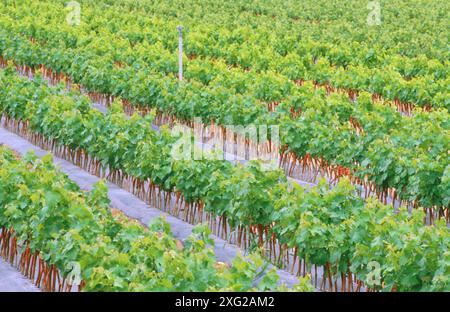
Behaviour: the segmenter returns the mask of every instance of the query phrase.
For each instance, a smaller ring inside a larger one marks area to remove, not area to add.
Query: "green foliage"
[[[167,17],[168,12],[177,13],[176,8],[187,5],[177,0],[169,8],[144,1],[142,7],[155,13],[155,18],[129,11],[134,5],[129,1],[121,1],[106,8],[99,3],[88,0],[83,9],[84,22],[79,27],[71,27],[61,22],[66,14],[64,6],[53,1],[19,1],[16,6],[8,5],[1,8],[4,14],[0,20],[0,55],[21,65],[36,66],[44,65],[57,73],[62,72],[91,92],[110,94],[128,101],[132,104],[152,108],[188,121],[198,116],[206,125],[212,120],[219,125],[281,124],[281,143],[299,158],[309,155],[349,169],[362,179],[368,178],[379,189],[396,188],[400,199],[419,202],[424,207],[446,207],[447,188],[441,183],[445,168],[449,161],[449,135],[448,56],[447,41],[425,26],[419,31],[403,28],[410,22],[398,23],[399,10],[407,12],[406,18],[428,20],[433,15],[441,26],[444,19],[435,15],[446,11],[447,1],[435,1],[427,7],[417,1],[412,5],[383,3],[383,15],[393,26],[367,30],[366,18],[356,20],[340,11],[338,19],[326,19],[337,9],[325,10],[331,3],[302,2],[301,7],[293,1],[268,7],[260,2],[263,14],[272,14],[277,22],[275,26],[256,15],[260,11],[239,1],[220,9],[227,13],[217,16],[205,8],[215,7],[214,1],[190,1],[192,8],[183,20],[186,24],[185,53],[196,57],[186,63],[186,79],[181,83],[174,78],[177,72],[175,28],[179,21]],[[414,112],[414,116],[406,118],[387,105],[372,102],[367,93],[382,95],[385,99],[434,108],[433,112]],[[38,99],[39,95],[32,92],[8,94],[8,100],[1,104],[10,111],[12,117],[23,119],[27,106],[19,104],[32,96]],[[354,102],[343,91],[329,96],[309,82],[298,88],[291,79],[300,79],[332,84],[334,88],[356,90],[361,94]],[[65,131],[74,135],[84,130],[73,113],[63,115],[74,123]],[[122,155],[121,145],[111,145],[109,152],[115,155],[106,162],[120,163]],[[336,31],[323,32],[316,21],[325,18],[328,27],[335,27]],[[358,0],[353,8],[366,17],[366,3]],[[420,49],[410,46],[409,36],[422,37]],[[358,133],[348,123],[350,117],[357,121],[364,133]],[[268,112],[266,103],[281,102],[273,114]],[[87,137],[86,145],[94,141],[111,137]],[[296,118],[291,117],[291,107],[302,113]],[[74,137],[63,141],[72,147]],[[345,23],[360,25],[349,30]],[[292,33],[292,27],[298,27],[298,33]],[[447,34],[447,27],[442,27],[442,34]]]
[[[86,284],[83,290],[88,291],[238,291],[277,290],[278,276],[274,269],[266,272],[267,265],[260,256],[239,257],[234,260],[231,267],[217,265],[213,251],[214,243],[210,236],[210,232],[205,225],[195,227],[190,237],[186,240],[184,248],[180,248],[171,234],[169,225],[162,219],[155,219],[147,230],[135,222],[130,222],[124,216],[113,217],[108,207],[107,190],[104,182],[97,183],[89,193],[80,191],[66,176],[53,167],[51,157],[47,156],[39,160],[34,154],[28,153],[23,160],[17,160],[9,149],[0,146],[0,227],[13,228],[20,243],[28,242],[32,253],[39,251],[41,256],[48,264],[56,266],[65,277],[71,272],[69,264],[74,262],[79,263],[81,270],[81,277]],[[311,289],[303,285],[298,290],[310,291]]]

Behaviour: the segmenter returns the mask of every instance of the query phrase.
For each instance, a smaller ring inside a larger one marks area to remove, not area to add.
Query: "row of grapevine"
[[[117,213],[111,214],[106,185],[101,181],[88,193],[80,191],[77,185],[56,169],[49,154],[41,159],[29,152],[23,159],[17,159],[11,150],[0,146],[0,256],[17,265],[21,272],[42,288],[49,291],[215,291],[287,290],[284,285],[277,286],[278,277],[274,269],[268,271],[262,259],[256,255],[245,257],[238,256],[231,266],[216,262],[211,246],[215,243],[209,238],[209,230],[204,226],[195,227],[192,235],[181,245],[172,236],[168,224],[162,219],[155,219],[147,229]],[[297,291],[312,291],[304,278],[293,289]],[[70,284],[80,282],[80,286]]]
[[[17,76],[11,67],[1,75],[0,104],[4,126],[95,174],[102,176],[132,192],[142,199],[155,206],[192,223],[206,221],[216,234],[246,248],[256,245],[262,248],[267,257],[277,264],[302,274],[324,267],[320,288],[327,289],[360,290],[363,285],[376,290],[448,290],[449,273],[448,269],[450,236],[444,220],[437,220],[433,226],[424,226],[424,213],[418,209],[410,215],[403,207],[394,215],[391,208],[372,199],[365,201],[355,191],[345,178],[330,190],[325,182],[307,192],[299,187],[290,185],[280,170],[266,170],[257,162],[251,162],[246,168],[221,161],[194,161],[178,160],[172,156],[172,146],[176,139],[168,131],[156,132],[151,129],[151,114],[144,117],[135,114],[129,119],[121,110],[121,103],[114,103],[112,109],[105,115],[90,107],[90,100],[80,96],[76,90],[66,95],[64,87],[54,88],[48,87],[46,82],[38,78],[32,81]],[[368,263],[376,260],[380,265],[381,282],[377,285],[370,284]],[[294,251],[294,258],[290,257],[290,251]]]

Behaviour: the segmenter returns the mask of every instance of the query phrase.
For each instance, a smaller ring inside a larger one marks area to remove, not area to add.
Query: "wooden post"
[[[183,28],[182,26],[178,26],[177,29],[179,33],[179,80],[182,81],[183,79],[183,43],[182,32]]]

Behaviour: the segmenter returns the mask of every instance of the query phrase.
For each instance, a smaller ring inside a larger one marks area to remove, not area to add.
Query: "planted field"
[[[77,166],[76,170],[107,180],[150,206],[181,220],[180,227],[195,225],[191,236],[181,240],[172,237],[170,227],[159,217],[148,226],[132,220],[137,218],[111,203],[104,181],[85,193],[54,166],[51,156],[15,155],[6,147],[0,148],[0,254],[43,290],[56,291],[278,291],[450,291],[450,212],[450,78],[449,31],[445,14],[450,8],[448,1],[411,1],[404,3],[354,0],[350,11],[344,1],[163,1],[72,1],[38,1],[4,1],[0,8],[0,101],[1,127]],[[214,239],[226,240],[244,254],[222,260]],[[5,136],[0,143],[14,146],[14,138]],[[182,44],[182,59],[177,57]]]

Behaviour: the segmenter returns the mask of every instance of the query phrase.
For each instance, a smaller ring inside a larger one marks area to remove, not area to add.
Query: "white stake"
[[[182,26],[178,26],[177,28],[179,33],[179,80],[182,81],[183,79],[183,43],[182,32],[183,28]]]

